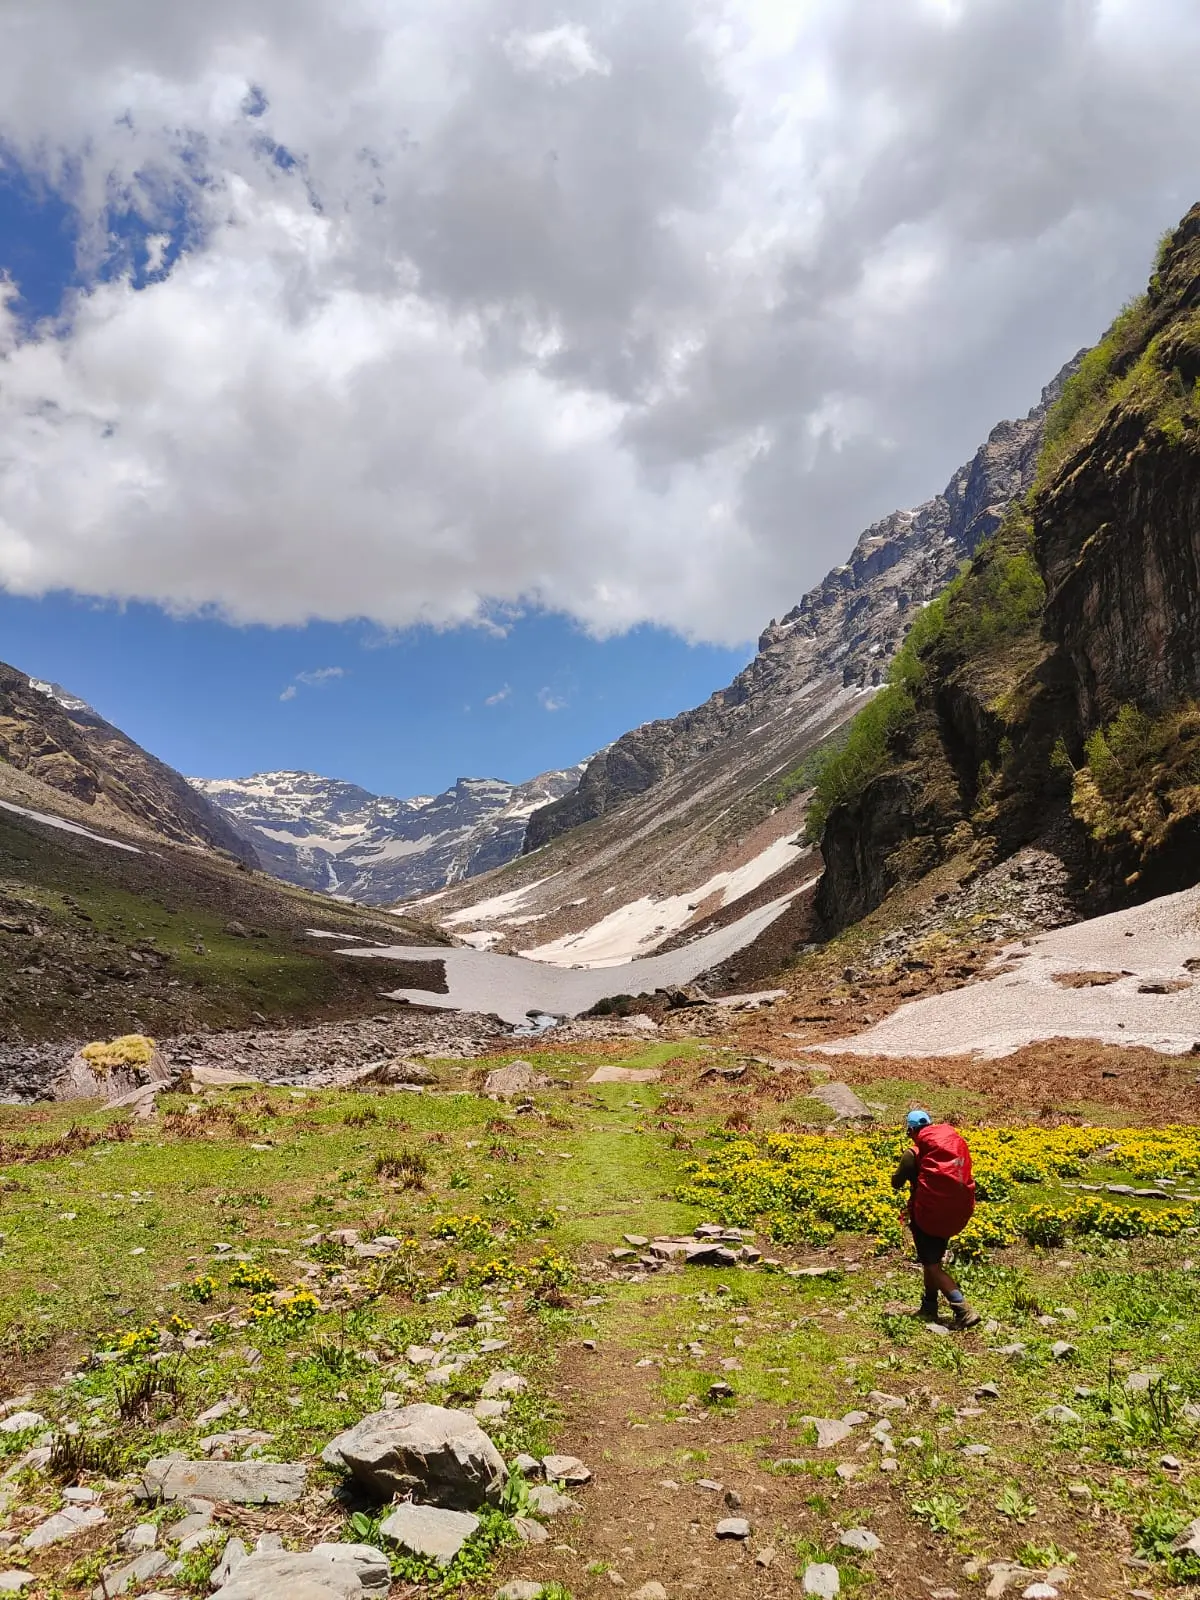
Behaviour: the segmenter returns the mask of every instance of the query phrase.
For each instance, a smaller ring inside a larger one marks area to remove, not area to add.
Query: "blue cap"
[[[922,1128],[931,1125],[932,1119],[929,1113],[922,1109],[913,1109],[906,1115],[906,1127],[909,1134],[914,1134]]]

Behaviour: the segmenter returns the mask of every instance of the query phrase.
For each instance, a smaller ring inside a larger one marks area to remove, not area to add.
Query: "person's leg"
[[[957,1283],[939,1262],[923,1262],[924,1279],[926,1295],[936,1303],[939,1290],[950,1301],[958,1291]]]

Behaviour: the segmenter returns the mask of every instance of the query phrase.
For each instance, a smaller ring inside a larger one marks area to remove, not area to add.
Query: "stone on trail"
[[[542,1472],[541,1461],[526,1452],[516,1455],[512,1463],[512,1468],[526,1478],[541,1476]]]
[[[849,1085],[836,1081],[818,1085],[810,1090],[808,1097],[818,1101],[834,1112],[837,1119],[872,1121],[876,1115]]]
[[[852,1425],[841,1419],[815,1418],[805,1418],[804,1420],[812,1423],[817,1433],[817,1448],[823,1450],[832,1448],[844,1442],[852,1436]]]
[[[545,1585],[532,1580],[515,1579],[505,1584],[495,1592],[494,1600],[539,1600],[545,1592]]]
[[[736,1540],[743,1541],[749,1538],[751,1533],[750,1523],[745,1518],[726,1518],[718,1522],[715,1529],[715,1535],[718,1540]]]
[[[552,1516],[579,1511],[579,1506],[575,1501],[551,1485],[538,1485],[529,1490],[529,1502],[532,1509],[540,1516]]]
[[[25,1550],[38,1550],[74,1537],[108,1521],[107,1513],[101,1507],[68,1505],[65,1509],[53,1515],[34,1528],[21,1542]]]
[[[860,1527],[855,1527],[845,1530],[839,1537],[839,1545],[854,1550],[867,1553],[873,1553],[881,1548],[881,1541],[874,1533],[867,1529]]]
[[[428,1066],[420,1062],[398,1058],[390,1061],[376,1062],[335,1079],[334,1086],[345,1089],[398,1086],[425,1086],[434,1083],[434,1074]]]
[[[491,1374],[482,1387],[481,1398],[492,1399],[523,1393],[528,1387],[528,1380],[519,1374],[501,1370]]]
[[[663,1585],[656,1580],[651,1580],[641,1586],[631,1594],[630,1600],[668,1600],[667,1593]]]
[[[151,1460],[143,1471],[142,1481],[135,1493],[137,1498],[145,1500],[178,1500],[197,1495],[214,1501],[249,1505],[289,1503],[300,1499],[306,1486],[307,1468],[302,1464],[285,1464],[260,1461],[192,1461],[171,1456]]]
[[[106,1569],[102,1576],[102,1582],[92,1590],[92,1600],[109,1600],[113,1597],[120,1595],[165,1571],[170,1564],[168,1557],[161,1551],[152,1550],[142,1554],[126,1564]]]
[[[590,1470],[579,1458],[569,1455],[548,1455],[542,1458],[542,1464],[548,1480],[562,1482],[571,1485],[578,1485],[588,1482],[592,1475]]]
[[[1069,1360],[1076,1352],[1076,1346],[1067,1341],[1060,1340],[1052,1344],[1050,1354],[1056,1360]]]
[[[804,1594],[816,1597],[820,1600],[835,1600],[840,1592],[840,1579],[837,1567],[829,1563],[811,1563],[805,1568],[802,1585]]]
[[[448,1510],[435,1506],[408,1503],[398,1506],[380,1525],[380,1534],[409,1554],[434,1561],[441,1566],[448,1566],[480,1527],[479,1518],[468,1512]]]
[[[396,1410],[372,1413],[333,1440],[321,1454],[326,1465],[345,1467],[357,1483],[377,1498],[388,1501],[398,1495],[417,1495],[424,1502],[456,1510],[469,1510],[499,1502],[508,1474],[502,1458],[475,1418],[467,1412],[426,1404],[416,1404]]]
[[[638,1069],[615,1066],[601,1066],[587,1080],[588,1084],[652,1082],[660,1080],[661,1072],[657,1069]]]

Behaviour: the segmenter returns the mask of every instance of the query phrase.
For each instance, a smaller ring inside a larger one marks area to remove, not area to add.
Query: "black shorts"
[[[926,1233],[914,1221],[910,1226],[914,1241],[918,1261],[923,1265],[937,1265],[941,1263],[949,1246],[949,1240]]]

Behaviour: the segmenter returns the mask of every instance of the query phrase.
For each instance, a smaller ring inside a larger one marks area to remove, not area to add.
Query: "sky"
[[[201,8],[128,0],[8,0],[0,25],[0,658],[65,683],[174,765],[209,776],[298,765],[401,794],[437,790],[465,773],[519,778],[576,760],[641,720],[695,704],[734,673],[766,620],[789,609],[879,516],[934,494],[1000,418],[1026,412],[1044,383],[1145,284],[1158,236],[1200,196],[1200,10],[1192,0],[642,0],[212,0]]]

